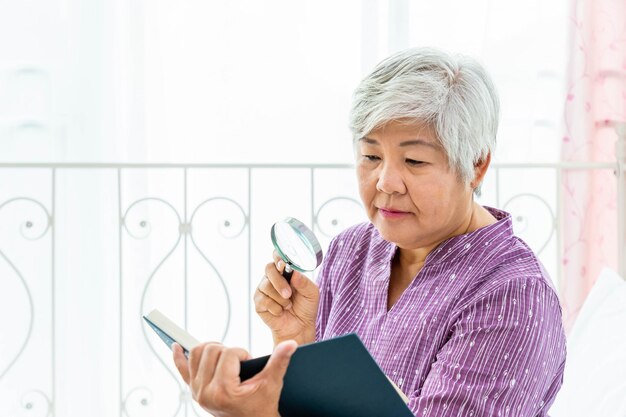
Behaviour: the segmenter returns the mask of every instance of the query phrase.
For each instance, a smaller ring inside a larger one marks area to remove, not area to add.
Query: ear
[[[470,184],[472,189],[479,187],[483,180],[491,161],[491,153],[488,153],[486,157],[474,164],[475,175],[473,179]]]

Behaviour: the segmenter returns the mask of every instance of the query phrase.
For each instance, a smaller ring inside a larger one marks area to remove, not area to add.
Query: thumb
[[[304,297],[308,299],[316,299],[319,293],[319,290],[316,284],[306,276],[298,272],[294,272],[294,274],[291,280],[291,285]]]
[[[289,340],[280,343],[276,346],[267,364],[262,372],[265,377],[272,379],[277,383],[281,384],[285,375],[292,356],[297,348],[297,343],[293,340]]]

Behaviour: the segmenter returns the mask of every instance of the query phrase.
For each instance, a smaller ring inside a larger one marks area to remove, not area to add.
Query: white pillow
[[[626,417],[626,282],[612,270],[605,268],[591,290],[575,322],[567,341],[567,355],[563,385],[548,414],[553,417]]]

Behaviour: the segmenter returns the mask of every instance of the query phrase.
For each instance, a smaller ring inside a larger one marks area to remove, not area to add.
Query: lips
[[[379,209],[378,207],[379,212],[383,217],[388,218],[393,218],[391,219],[404,217],[410,214],[410,212],[408,212],[388,207],[382,208],[384,207],[380,207]]]
[[[393,208],[389,207],[379,207],[379,210],[386,211],[384,212],[403,214],[408,214],[408,212],[406,211]]]

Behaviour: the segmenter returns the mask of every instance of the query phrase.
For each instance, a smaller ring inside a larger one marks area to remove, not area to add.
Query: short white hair
[[[474,165],[495,149],[499,115],[499,102],[493,82],[483,67],[474,59],[461,55],[453,56],[439,50],[430,48],[412,48],[395,54],[380,62],[372,72],[364,78],[354,92],[350,118],[350,128],[356,141],[391,121],[414,121],[428,124],[434,129],[447,155],[450,165],[467,184],[474,178]]]

